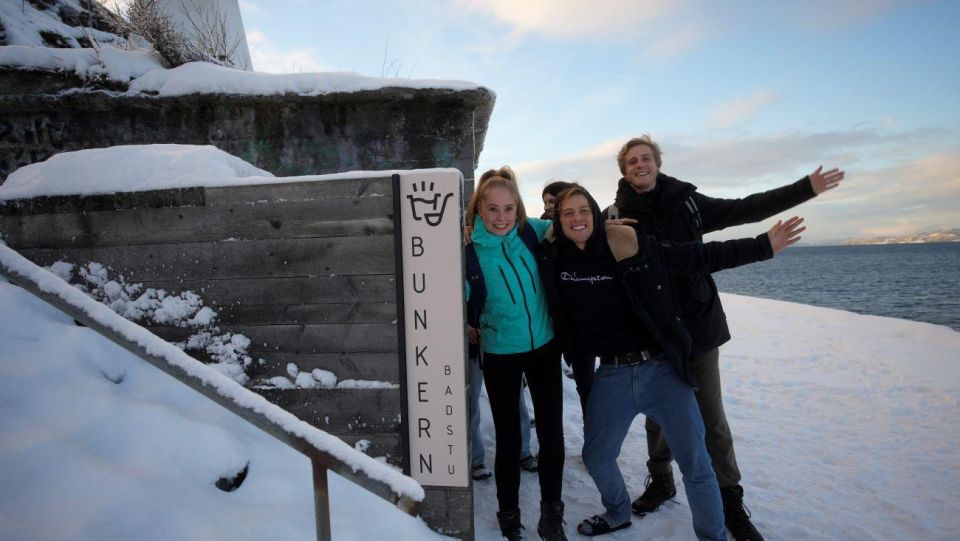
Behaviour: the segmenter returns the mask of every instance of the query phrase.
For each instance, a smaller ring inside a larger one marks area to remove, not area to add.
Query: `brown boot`
[[[521,541],[523,538],[520,531],[523,527],[521,523],[521,513],[519,508],[511,511],[501,511],[497,513],[498,522],[503,536],[510,541]]]
[[[551,503],[541,502],[541,516],[538,525],[537,531],[541,538],[546,541],[568,541],[563,528],[564,503],[561,501]]]

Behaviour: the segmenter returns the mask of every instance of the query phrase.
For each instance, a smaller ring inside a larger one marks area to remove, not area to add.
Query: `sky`
[[[648,132],[664,150],[662,173],[696,184],[702,193],[716,197],[740,197],[796,181],[819,166],[844,168],[848,176],[840,187],[799,208],[810,226],[803,240],[814,243],[960,228],[960,3],[953,1],[875,0],[780,2],[673,0],[523,0],[385,0],[376,2],[284,0],[240,0],[254,70],[281,73],[348,70],[366,75],[474,81],[496,92],[496,103],[479,161],[478,173],[507,164],[516,170],[530,214],[541,212],[540,190],[551,179],[576,180],[589,188],[603,206],[612,202],[620,174],[614,156],[625,140]],[[734,228],[707,237],[716,240],[758,234],[776,220]]]

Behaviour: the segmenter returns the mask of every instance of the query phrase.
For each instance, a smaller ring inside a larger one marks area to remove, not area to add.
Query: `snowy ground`
[[[960,453],[960,365],[960,334],[946,327],[889,318],[862,315],[792,303],[724,294],[723,299],[734,339],[721,349],[721,366],[727,414],[732,427],[748,505],[760,530],[768,540],[823,539],[960,539]],[[580,459],[582,432],[580,409],[572,381],[566,379],[565,398],[566,463],[564,489],[569,533],[577,522],[601,510],[598,495]],[[693,539],[690,514],[677,468],[678,503],[634,523],[634,528],[606,537],[610,539]],[[636,419],[619,459],[633,498],[642,491],[647,459],[642,417]],[[495,538],[495,490],[491,481],[476,488],[478,532],[485,538]],[[526,528],[535,533],[539,494],[534,474],[524,474],[521,499]],[[488,434],[486,448],[491,451],[494,439]],[[492,426],[487,410],[483,428]]]
[[[10,284],[0,281],[0,516],[0,539],[307,539],[313,536],[312,490],[307,460],[86,329]],[[722,350],[726,399],[750,507],[767,539],[956,539],[960,534],[960,473],[958,409],[960,334],[944,327],[726,294],[724,299],[736,339]],[[336,539],[426,539],[434,536],[419,519],[410,518],[346,481],[331,476],[333,528]],[[564,490],[569,535],[578,521],[600,510],[595,490],[579,458],[582,435],[580,411],[572,381],[565,379],[567,459]],[[610,539],[693,539],[682,484],[677,502]],[[640,417],[624,445],[621,463],[634,494],[642,487],[646,454]],[[497,539],[493,481],[475,486],[478,538]],[[528,534],[534,537],[539,493],[534,474],[524,474],[521,498]],[[249,462],[251,472],[240,489],[226,494],[213,486],[218,477],[234,475]],[[483,427],[489,462],[493,459],[492,426],[485,403]]]

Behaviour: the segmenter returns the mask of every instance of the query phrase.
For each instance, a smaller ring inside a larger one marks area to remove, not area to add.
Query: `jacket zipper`
[[[501,243],[501,248],[506,261],[511,268],[518,281],[520,292],[523,298],[523,306],[527,318],[528,332],[530,337],[531,351],[535,350],[535,342],[532,327],[532,318],[527,303],[527,299],[523,285],[519,273],[507,254],[506,248],[504,243]],[[504,280],[506,284],[506,278],[504,275]],[[501,267],[501,275],[503,271]]]
[[[503,281],[507,289],[509,295],[514,305],[517,303],[507,279],[503,268],[498,265],[498,269],[501,275]]]
[[[536,283],[534,279],[533,274],[529,267],[521,255],[519,258],[530,278],[530,281],[532,285],[533,291],[536,295],[537,292]]]

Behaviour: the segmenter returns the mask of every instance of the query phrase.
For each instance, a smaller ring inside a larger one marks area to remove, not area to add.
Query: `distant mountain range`
[[[927,243],[960,242],[960,229],[947,229],[908,236],[894,237],[878,237],[870,239],[851,239],[843,241],[841,245],[860,245],[893,244]]]

